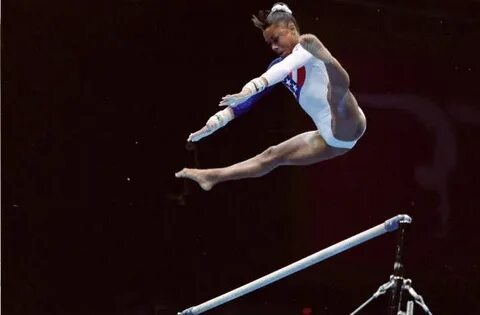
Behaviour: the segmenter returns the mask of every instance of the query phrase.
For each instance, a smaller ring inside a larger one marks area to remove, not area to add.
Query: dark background
[[[207,192],[172,175],[183,167],[219,167],[243,160],[298,133],[314,129],[311,122],[286,89],[278,88],[252,111],[194,146],[186,146],[185,139],[215,112],[220,96],[238,91],[248,80],[261,74],[274,56],[248,18],[259,9],[271,8],[273,1],[186,1],[164,2],[151,0],[87,1],[2,1],[2,314],[171,314],[210,299],[384,221],[399,213],[408,213],[415,219],[408,231],[405,250],[406,274],[435,314],[479,314],[478,298],[480,290],[478,219],[478,138],[480,134],[480,110],[477,100],[479,65],[479,1],[289,1],[303,31],[316,34],[349,71],[353,90],[368,119],[368,131],[349,154],[313,166],[280,168],[262,178],[224,183]],[[393,268],[395,234],[388,234],[214,310],[209,314],[301,314],[306,307],[316,314],[348,314],[386,282]],[[372,302],[363,314],[386,314],[387,297]]]

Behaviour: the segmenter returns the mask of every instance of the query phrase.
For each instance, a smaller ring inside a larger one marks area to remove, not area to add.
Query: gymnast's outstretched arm
[[[282,81],[292,71],[301,67],[314,57],[310,52],[305,49],[299,44],[297,44],[290,55],[289,55],[279,62],[273,65],[264,73],[261,76],[251,80],[242,88],[241,92],[224,96],[220,102],[219,106],[230,106],[235,107],[239,103],[252,96],[263,91],[263,90],[272,86]]]
[[[287,76],[290,71],[304,63],[312,56],[304,50],[300,49],[302,52],[297,53],[295,59],[289,56],[283,60],[280,58],[273,60],[269,65],[267,71],[261,78],[257,78],[252,80],[246,84],[240,93],[233,95],[234,101],[227,101],[226,99],[229,95],[223,98],[219,105],[222,106],[227,105],[231,105],[211,116],[205,125],[200,129],[190,134],[187,141],[195,142],[213,133],[227,124],[232,120],[241,116],[250,110],[257,102],[261,98],[272,90],[273,86]],[[268,85],[265,77],[269,78],[270,82]]]
[[[271,87],[268,88],[250,97],[241,103],[234,107],[233,106],[229,106],[224,109],[219,111],[209,118],[205,125],[200,129],[190,134],[187,141],[195,142],[213,133],[227,124],[232,120],[241,116],[248,112],[258,101],[261,98],[265,95],[271,91]]]

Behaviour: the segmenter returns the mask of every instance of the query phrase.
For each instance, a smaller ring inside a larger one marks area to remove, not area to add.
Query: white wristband
[[[233,110],[229,107],[228,107],[223,110],[218,112],[217,113],[210,117],[206,124],[209,130],[214,131],[224,126],[229,122],[234,119],[234,115]]]
[[[248,89],[252,95],[260,92],[266,88],[268,84],[267,80],[261,76],[250,81],[243,87],[242,91],[246,89]]]

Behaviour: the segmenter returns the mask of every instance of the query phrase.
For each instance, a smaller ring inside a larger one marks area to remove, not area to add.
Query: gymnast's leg
[[[310,131],[295,136],[277,145],[270,147],[259,155],[242,162],[229,166],[221,168],[203,169],[193,169],[185,168],[174,175],[179,178],[188,178],[195,181],[205,190],[210,190],[212,187],[221,182],[246,178],[260,177],[270,172],[279,166],[286,165],[308,165],[335,157],[346,153],[350,149],[332,147],[327,144],[317,131]]]
[[[349,141],[357,139],[361,137],[365,131],[366,127],[366,119],[355,98],[349,89],[350,85],[350,79],[348,73],[338,61],[332,55],[314,34],[305,34],[300,36],[299,43],[314,56],[324,62],[329,78],[329,85],[328,100],[332,114],[333,122],[332,126],[335,137],[339,139]]]

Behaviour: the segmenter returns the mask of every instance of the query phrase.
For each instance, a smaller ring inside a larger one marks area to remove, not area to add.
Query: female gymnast
[[[272,62],[266,72],[246,84],[239,93],[224,96],[218,105],[227,107],[211,117],[203,128],[191,134],[186,141],[195,142],[209,135],[249,110],[257,100],[275,85],[280,82],[292,92],[300,105],[315,123],[317,130],[299,134],[245,161],[222,168],[202,169],[185,168],[174,175],[178,178],[187,178],[195,181],[205,190],[209,190],[218,183],[226,181],[264,176],[280,165],[308,165],[342,155],[351,150],[366,129],[366,119],[354,96],[349,89],[350,80],[346,71],[314,34],[300,34],[299,26],[289,7],[283,3],[275,3],[271,10],[260,11],[252,20],[255,26],[261,29],[266,42],[279,57]]]

